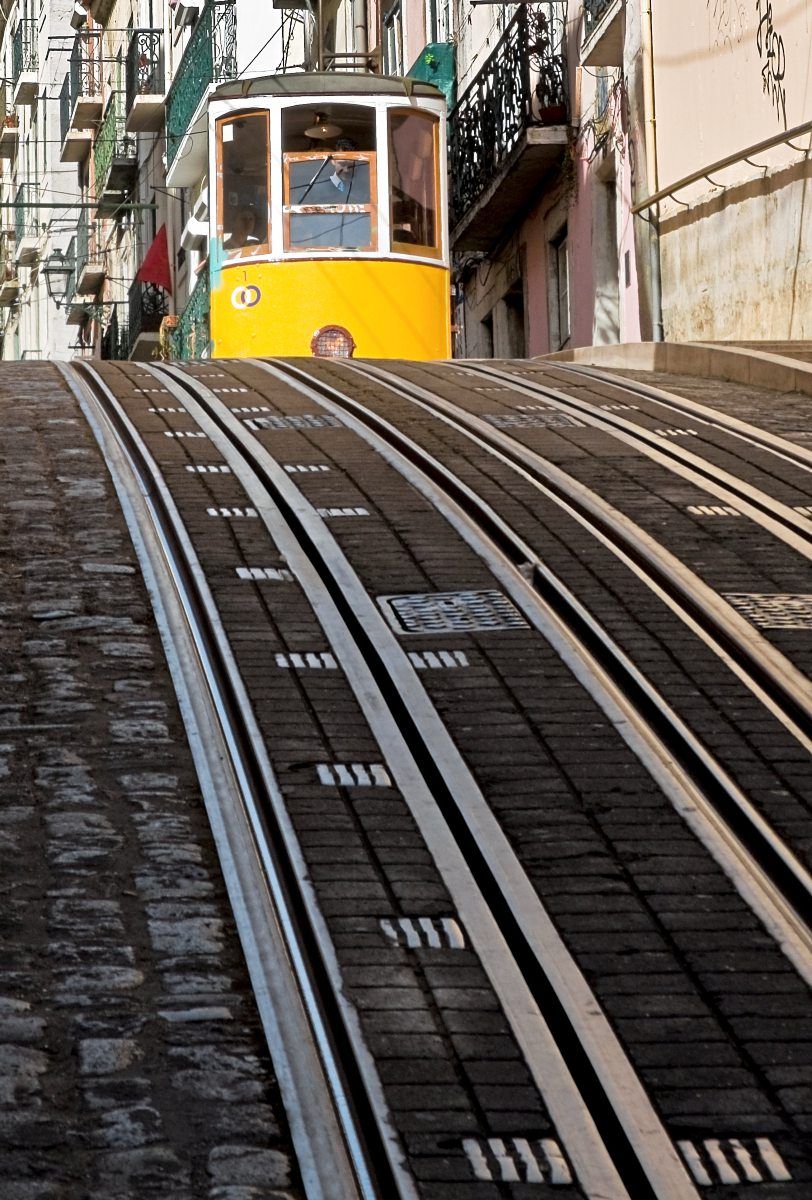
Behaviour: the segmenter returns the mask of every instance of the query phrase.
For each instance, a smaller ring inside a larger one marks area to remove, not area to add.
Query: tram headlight
[[[312,337],[310,345],[311,353],[317,357],[338,357],[351,358],[356,347],[353,337],[347,329],[338,325],[327,325],[317,330]]]

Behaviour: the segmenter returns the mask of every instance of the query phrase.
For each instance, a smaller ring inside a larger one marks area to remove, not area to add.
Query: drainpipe
[[[351,15],[353,31],[353,51],[356,57],[356,70],[359,58],[365,62],[368,50],[368,39],[367,6],[366,0],[351,0]]]
[[[659,189],[659,177],[657,157],[657,141],[653,41],[653,21],[651,0],[646,0],[642,14],[641,33],[641,54],[642,58],[646,160],[648,194],[653,196]],[[651,292],[653,341],[664,342],[661,265],[658,204],[649,216]]]

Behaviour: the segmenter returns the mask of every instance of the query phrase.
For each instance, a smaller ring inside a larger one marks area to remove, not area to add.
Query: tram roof
[[[401,96],[414,96],[429,99],[443,99],[443,93],[433,85],[410,77],[378,75],[348,72],[289,72],[282,74],[268,75],[229,81],[220,85],[210,93],[209,100],[267,95],[312,97],[336,95]]]

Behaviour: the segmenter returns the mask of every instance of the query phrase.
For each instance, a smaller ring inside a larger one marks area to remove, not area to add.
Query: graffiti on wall
[[[762,64],[762,81],[764,94],[767,95],[786,129],[787,125],[786,108],[786,88],[784,82],[786,70],[786,51],[783,38],[777,31],[773,22],[773,11],[772,0],[755,0],[758,23],[756,35],[756,44]]]
[[[709,22],[709,44],[712,49],[728,49],[732,51],[735,45],[740,44],[744,36],[747,23],[747,17],[744,0],[706,0]]]

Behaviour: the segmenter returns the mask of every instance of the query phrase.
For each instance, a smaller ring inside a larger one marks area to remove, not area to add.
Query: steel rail
[[[812,472],[812,451],[742,420],[704,405],[699,402],[656,387],[639,380],[632,380],[622,375],[613,375],[599,368],[573,363],[548,362],[537,360],[540,370],[579,376],[593,382],[597,380],[618,391],[630,393],[653,401],[680,414],[696,418],[743,440],[762,450],[768,451],[805,471]]]
[[[442,508],[438,490],[452,497],[468,518],[477,524],[532,584],[537,602],[540,598],[573,633],[597,673],[608,679],[626,704],[618,729],[625,738],[630,727],[647,730],[645,744],[629,742],[662,784],[669,778],[656,768],[658,763],[677,764],[680,773],[676,788],[666,786],[669,797],[787,954],[800,974],[812,984],[812,932],[808,926],[812,912],[812,883],[809,873],[697,738],[607,633],[514,530],[447,468],[382,417],[368,410],[363,404],[291,363],[276,363],[274,370],[302,382],[327,410],[345,414],[370,441],[370,431],[432,482],[431,500]],[[490,450],[534,482],[524,469],[490,446]],[[687,772],[690,800],[682,793],[682,777]],[[352,368],[363,375],[369,366]]]
[[[729,504],[733,504],[798,553],[812,560],[812,521],[744,481],[713,465],[692,452],[670,442],[654,431],[646,429],[627,419],[597,408],[594,404],[563,393],[547,385],[516,376],[513,372],[496,369],[481,363],[471,363],[462,368],[465,372],[509,383],[513,389],[531,396],[543,397],[553,406],[584,416],[595,426],[606,429],[618,438],[642,450],[647,456],[684,476]]]
[[[379,381],[458,429],[489,453],[502,457],[515,468],[527,471],[535,486],[554,500],[600,540],[660,596],[701,639],[705,641],[774,714],[807,750],[812,750],[812,683],[773,645],[699,577],[627,517],[554,464],[479,417],[401,377],[368,364],[353,364],[351,369]],[[511,386],[520,392],[524,386],[511,380]]]
[[[445,728],[403,648],[315,509],[252,433],[201,380],[180,369],[152,367],[154,373],[216,444],[235,472],[250,462],[255,479],[241,472],[241,482],[261,516],[264,504],[275,542],[303,586],[379,743],[386,746],[387,763],[437,863],[475,949],[500,1001],[583,1187],[594,1200],[618,1196],[675,1200],[696,1196],[696,1191],[614,1033]],[[291,375],[277,373],[284,382],[350,424],[353,419]],[[510,586],[538,622],[537,602],[522,575],[510,566]],[[481,554],[481,534],[472,535]]]
[[[337,973],[324,948],[328,939],[304,883],[306,873],[248,700],[197,557],[167,487],[143,440],[106,383],[85,363],[62,369],[90,419],[114,476],[132,530],[132,511],[138,499],[149,511],[136,542],[159,622],[223,867],[225,879],[309,1200],[418,1200],[410,1179],[391,1162],[389,1148],[381,1144],[373,1114],[379,1099],[368,1094],[355,1059],[359,1053],[355,1031],[339,989]],[[210,710],[200,720],[202,697],[210,698]],[[152,553],[141,552],[147,540],[152,543]]]

